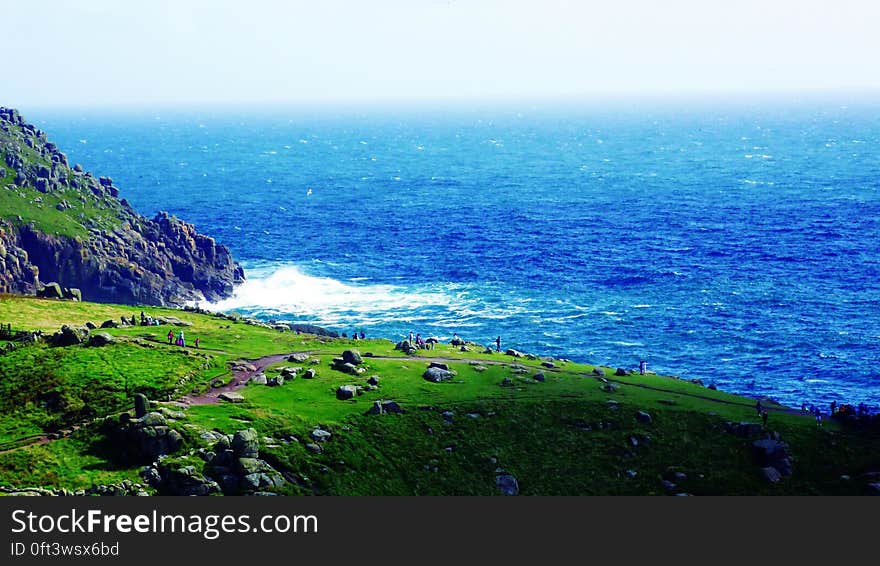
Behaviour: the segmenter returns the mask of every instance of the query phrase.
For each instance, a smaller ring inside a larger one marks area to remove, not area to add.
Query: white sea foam
[[[212,304],[210,308],[223,311],[239,310],[272,312],[311,316],[325,322],[330,322],[340,319],[342,315],[362,319],[369,315],[410,312],[426,307],[449,307],[453,298],[439,290],[425,289],[411,289],[403,286],[345,283],[331,278],[308,275],[296,266],[287,266],[272,271],[258,270],[248,274],[250,278],[235,290],[233,297]]]

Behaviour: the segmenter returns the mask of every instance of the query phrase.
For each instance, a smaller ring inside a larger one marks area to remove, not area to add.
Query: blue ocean
[[[136,209],[148,216],[167,209],[229,247],[249,277],[234,298],[207,307],[251,314],[267,319],[316,323],[341,332],[364,331],[368,336],[398,339],[412,332],[448,339],[455,333],[484,345],[501,336],[502,347],[630,369],[647,359],[649,370],[702,381],[732,392],[770,396],[788,404],[844,402],[880,404],[880,104],[869,100],[664,101],[652,103],[480,105],[337,108],[207,108],[135,110],[22,110],[75,162],[100,175],[109,175]]]

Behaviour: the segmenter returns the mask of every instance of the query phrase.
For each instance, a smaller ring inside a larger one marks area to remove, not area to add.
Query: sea
[[[500,337],[502,348],[615,367],[634,368],[644,359],[650,371],[704,381],[726,391],[773,398],[790,405],[864,402],[876,410],[880,401],[880,98],[693,99],[377,105],[101,109],[23,109],[25,118],[42,128],[70,159],[98,175],[109,175],[136,209],[147,216],[166,209],[228,247],[245,268],[247,280],[230,299],[203,307],[252,315],[264,320],[312,322],[337,331],[398,340],[412,332],[447,340],[454,334],[484,345]]]

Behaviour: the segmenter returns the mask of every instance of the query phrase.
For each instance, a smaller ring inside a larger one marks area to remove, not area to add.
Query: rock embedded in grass
[[[352,385],[341,385],[336,391],[336,398],[340,400],[347,400],[352,398],[357,395],[357,390],[356,386]]]
[[[267,385],[268,380],[265,374],[259,373],[251,377],[250,381],[256,385]]]
[[[351,349],[345,350],[342,354],[342,358],[344,363],[351,364],[355,366],[362,364],[363,360],[361,355],[358,350]]]
[[[240,403],[244,401],[244,397],[240,394],[232,392],[224,392],[219,395],[219,399],[232,403]]]
[[[641,423],[646,424],[651,424],[653,420],[652,416],[648,413],[644,411],[639,410],[636,414],[636,420]]]
[[[315,428],[310,434],[310,438],[317,442],[326,442],[331,438],[332,434],[328,431],[324,430],[320,428]]]
[[[454,371],[442,369],[438,367],[429,367],[423,374],[423,379],[436,383],[453,378],[456,374]]]

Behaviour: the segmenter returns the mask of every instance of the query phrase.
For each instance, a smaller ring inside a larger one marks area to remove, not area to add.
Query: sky
[[[542,99],[714,93],[837,92],[880,92],[880,2],[844,0],[607,0],[603,2],[551,0],[246,0],[122,0],[0,0],[0,20],[4,21],[3,77],[0,81],[0,104],[14,106],[71,106],[323,102]]]

